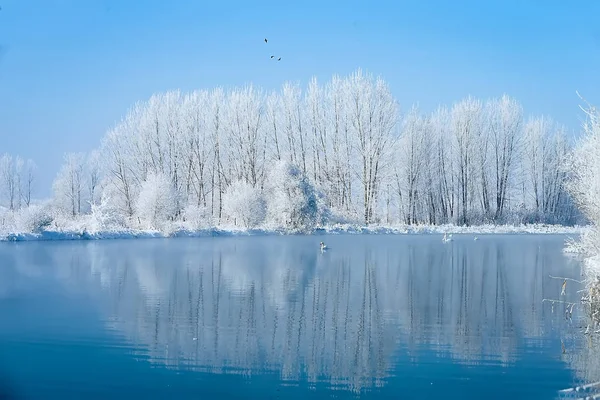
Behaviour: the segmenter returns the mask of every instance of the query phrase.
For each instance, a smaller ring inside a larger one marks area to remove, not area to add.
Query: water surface
[[[564,297],[560,295],[562,281],[549,276],[580,278],[580,263],[562,254],[564,235],[488,235],[484,236],[456,235],[453,242],[443,243],[440,235],[338,235],[334,236],[285,236],[20,243],[0,243],[0,384],[16,398],[262,398],[342,398],[555,399],[558,390],[594,378],[593,358],[581,332],[581,312],[575,307],[572,320],[565,317],[565,303],[551,304],[543,299],[575,302],[580,287],[570,280]],[[331,250],[320,253],[318,242],[324,240]]]

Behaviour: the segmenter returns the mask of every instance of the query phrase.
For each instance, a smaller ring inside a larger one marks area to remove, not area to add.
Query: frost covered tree
[[[20,209],[22,205],[23,197],[24,171],[25,162],[20,156],[16,156],[14,163],[14,174],[15,198],[15,205],[14,205],[16,209]]]
[[[105,163],[103,166],[105,171],[103,192],[119,209],[121,214],[130,217],[134,215],[134,203],[137,196],[138,186],[141,181],[140,170],[147,169],[145,158],[147,147],[143,145],[143,139],[140,132],[137,128],[141,123],[142,114],[141,105],[136,104],[119,124],[108,132],[101,143],[100,154]]]
[[[550,117],[535,117],[528,120],[524,127],[523,148],[524,154],[522,161],[525,176],[524,189],[527,205],[531,211],[536,221],[555,220],[566,222],[571,214],[572,209],[570,196],[566,191],[565,185],[568,179],[568,171],[564,166],[570,154],[571,146],[566,136],[565,128],[555,123]]]
[[[11,210],[17,209],[17,200],[16,173],[13,157],[8,154],[4,154],[0,159],[0,173],[1,185],[0,187],[4,195],[4,199],[8,208]]]
[[[21,189],[24,204],[28,207],[31,205],[32,198],[34,186],[35,176],[35,172],[37,168],[36,164],[32,160],[28,159],[25,164],[25,168],[24,173],[22,184],[23,184],[22,191]]]
[[[85,175],[84,179],[86,186],[86,197],[91,204],[96,204],[100,202],[102,193],[101,188],[101,166],[100,153],[97,151],[92,151],[86,158],[84,173]]]
[[[307,102],[313,123],[319,143],[315,146],[322,151],[322,159],[317,161],[321,165],[320,171],[316,171],[311,175],[316,176],[316,182],[327,196],[327,205],[338,213],[360,217],[361,212],[358,208],[356,195],[357,177],[355,150],[349,117],[348,87],[348,80],[335,75],[324,87],[322,93],[317,87],[316,81],[312,82],[307,94]],[[321,108],[316,104],[319,100],[323,102]]]
[[[574,197],[580,209],[595,227],[600,227],[600,114],[595,108],[591,108],[588,112],[588,119],[584,125],[584,135],[574,150],[570,159],[570,168],[571,178],[568,184],[568,188]]]
[[[477,140],[480,134],[481,126],[482,103],[478,100],[470,97],[454,105],[451,112],[452,118],[452,128],[456,150],[455,154],[456,158],[458,191],[458,223],[464,225],[469,224],[469,212],[470,206],[473,201],[472,195],[473,193],[474,178],[476,171],[474,162]]]
[[[427,155],[430,150],[427,146],[428,143],[429,129],[427,121],[419,114],[418,109],[412,108],[404,119],[400,139],[396,147],[395,164],[395,183],[400,205],[400,213],[405,223],[409,224],[418,222],[418,213],[420,211],[420,195],[426,195],[419,190],[426,188],[422,182]]]
[[[264,140],[262,127],[263,119],[261,111],[263,94],[250,86],[243,89],[232,91],[229,96],[229,106],[228,147],[229,165],[234,179],[243,180],[253,186],[262,183],[264,170]]]
[[[497,221],[501,219],[506,205],[509,189],[514,173],[515,158],[522,135],[522,109],[519,103],[507,96],[503,96],[502,98],[493,100],[487,104],[488,114],[486,117],[490,132],[493,172],[491,176],[495,187],[494,195],[495,199],[495,206],[494,219]]]
[[[437,219],[438,223],[442,223],[455,222],[458,192],[456,183],[457,177],[455,170],[456,162],[453,150],[454,150],[452,132],[450,123],[451,119],[450,110],[442,106],[432,114],[430,120],[430,126],[434,134],[432,138],[430,153],[434,158],[430,165],[434,170],[430,172],[434,180],[432,189],[437,193],[433,198],[437,199],[434,206],[437,211]]]
[[[349,77],[349,113],[355,145],[358,152],[360,179],[363,190],[364,224],[368,224],[372,222],[376,205],[377,194],[382,176],[389,164],[390,151],[394,140],[393,131],[396,125],[398,116],[397,105],[386,83],[381,79],[374,79],[368,75],[364,75],[360,70]]]
[[[36,167],[35,163],[30,159],[25,160],[19,156],[14,157],[8,154],[5,154],[0,157],[0,204],[4,204],[11,210],[17,210],[23,207],[27,207],[31,204],[33,189],[33,185]]]
[[[175,196],[174,218],[186,223],[200,215],[209,223],[227,222],[231,209],[225,210],[225,196],[242,181],[267,194],[273,167],[280,160],[292,164],[317,194],[318,209],[328,209],[341,221],[366,224],[382,221],[418,224],[502,222],[528,220],[536,212],[545,220],[567,220],[572,209],[564,190],[565,171],[554,175],[548,172],[535,179],[526,158],[528,154],[544,154],[544,163],[553,167],[569,152],[569,144],[557,135],[546,141],[529,140],[520,104],[508,96],[483,101],[469,97],[429,114],[415,109],[400,117],[399,107],[384,80],[359,71],[347,76],[334,76],[324,84],[312,79],[305,88],[297,83],[286,83],[278,90],[267,94],[251,85],[239,88],[158,93],[133,105],[121,121],[106,134],[96,156],[87,157],[83,175],[83,204],[97,203],[102,196],[110,200],[123,219],[135,225],[136,203],[143,186],[151,174],[160,174],[169,181]],[[533,204],[536,190],[540,207]],[[276,220],[281,227],[290,219]],[[69,199],[64,189],[59,197]],[[86,210],[82,205],[75,213]]]
[[[285,227],[297,230],[310,230],[317,224],[319,217],[319,213],[317,197],[314,186],[309,182],[308,178],[304,175],[299,167],[287,161],[283,160],[277,162],[272,168],[266,183],[265,189],[267,205],[267,221],[271,226],[280,227]]]
[[[82,213],[86,201],[85,192],[84,174],[85,162],[85,155],[82,153],[67,153],[64,158],[64,163],[53,183],[54,198],[59,208],[66,212],[70,213],[73,217]]]
[[[306,128],[304,122],[304,118],[302,98],[302,90],[298,84],[284,83],[281,95],[281,102],[283,113],[283,132],[285,132],[284,148],[284,152],[291,163],[299,166],[305,175],[307,172],[307,141]]]
[[[239,180],[233,182],[228,188],[225,193],[223,201],[223,209],[224,213],[236,225],[240,225],[247,228],[252,228],[257,226],[263,222],[266,216],[266,202],[260,190],[244,180]]]
[[[166,174],[160,173],[150,173],[144,182],[142,183],[140,192],[135,203],[135,212],[143,228],[156,229],[164,229],[166,223],[174,217],[177,210],[177,195],[172,183]]]

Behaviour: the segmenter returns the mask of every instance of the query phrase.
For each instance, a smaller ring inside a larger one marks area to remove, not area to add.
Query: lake
[[[557,399],[558,390],[600,378],[599,357],[585,334],[585,318],[578,306],[573,309],[572,319],[566,318],[566,303],[552,303],[543,299],[577,302],[581,286],[570,280],[561,296],[562,280],[550,276],[581,279],[580,261],[562,254],[565,235],[482,235],[476,241],[472,235],[455,235],[453,242],[443,243],[440,235],[334,235],[326,236],[272,236],[54,242],[0,243],[0,382],[6,399],[64,398],[96,399],[164,398],[252,398],[269,399],[340,398]],[[318,250],[321,239],[330,247],[325,253]]]

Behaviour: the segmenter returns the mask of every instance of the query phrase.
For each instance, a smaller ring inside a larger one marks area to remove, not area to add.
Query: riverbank
[[[531,224],[529,225],[489,225],[467,226],[445,225],[413,225],[381,226],[335,225],[320,227],[308,232],[300,232],[283,229],[242,229],[234,227],[217,227],[194,230],[181,229],[165,232],[154,230],[119,229],[102,231],[74,230],[70,229],[45,230],[38,232],[16,232],[0,234],[0,241],[40,241],[63,240],[88,240],[164,238],[187,237],[239,236],[248,235],[278,235],[299,234],[312,235],[335,234],[435,234],[476,234],[481,235],[504,234],[558,234],[581,235],[590,229],[586,226],[578,226],[570,227],[557,225]]]

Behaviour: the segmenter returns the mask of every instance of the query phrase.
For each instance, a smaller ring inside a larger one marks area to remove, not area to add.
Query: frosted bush
[[[92,232],[113,231],[124,229],[127,225],[127,219],[120,209],[112,202],[110,197],[106,196],[103,196],[99,204],[91,204],[91,212],[88,225],[88,231]]]
[[[37,205],[31,205],[14,213],[14,223],[16,232],[33,233],[38,233],[49,227],[52,224],[53,218],[50,206],[47,204],[41,204]]]
[[[191,230],[197,230],[206,228],[211,227],[213,223],[212,216],[210,210],[205,207],[193,204],[189,204],[184,210],[182,215],[183,219],[183,228]]]
[[[314,187],[296,166],[285,161],[278,161],[270,172],[265,189],[267,201],[267,221],[272,225],[279,227],[285,227],[295,230],[310,230],[317,224],[319,215],[318,202]]]
[[[327,199],[325,193],[320,190],[316,190],[316,196],[317,214],[318,212],[317,221],[317,225],[323,226],[335,219],[333,211],[328,207],[327,203]]]
[[[13,215],[7,208],[0,206],[0,234],[10,233],[13,228],[14,224],[14,219]]]
[[[243,181],[235,181],[230,185],[225,193],[223,200],[223,213],[236,225],[240,225],[246,228],[253,228],[263,223],[266,215],[266,203],[260,190],[254,187],[250,184]]]

